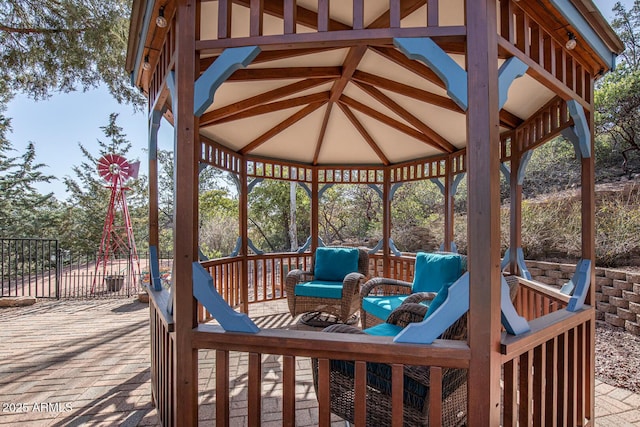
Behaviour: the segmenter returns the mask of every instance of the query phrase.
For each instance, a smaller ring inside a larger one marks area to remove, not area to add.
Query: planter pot
[[[116,292],[121,290],[123,286],[124,282],[124,275],[119,275],[117,276],[107,276],[105,279],[107,290],[107,291],[112,292]]]

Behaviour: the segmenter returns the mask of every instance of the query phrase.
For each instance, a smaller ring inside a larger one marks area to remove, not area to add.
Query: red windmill
[[[97,166],[99,175],[110,185],[106,187],[111,189],[110,201],[104,225],[98,256],[92,289],[92,293],[95,288],[98,270],[101,264],[103,271],[103,279],[106,275],[107,264],[110,258],[124,253],[128,254],[129,283],[135,288],[140,274],[140,266],[130,217],[126,200],[125,192],[130,189],[124,185],[131,178],[135,179],[138,175],[139,162],[129,163],[122,155],[108,154],[99,159]],[[118,280],[122,281],[124,277]]]

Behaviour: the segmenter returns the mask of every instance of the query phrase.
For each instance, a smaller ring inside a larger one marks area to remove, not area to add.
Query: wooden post
[[[595,180],[594,121],[593,100],[591,106],[591,111],[587,112],[591,137],[591,156],[587,158],[582,158],[581,163],[582,234],[582,258],[591,260],[590,285],[586,298],[585,303],[595,307],[595,225]],[[590,420],[594,420],[595,408],[595,318],[592,318],[587,333],[588,352],[585,365],[585,376],[586,400],[584,404],[586,417]],[[590,89],[592,94],[594,89],[594,79],[590,78]]]
[[[518,182],[518,174],[520,166],[522,153],[520,149],[521,145],[519,137],[522,134],[518,132],[513,132],[511,143],[511,159],[510,190],[510,272],[513,274],[518,274],[517,255],[517,249],[521,247],[522,235],[522,187]]]
[[[175,119],[175,174],[174,253],[174,305],[175,335],[173,379],[174,395],[177,396],[174,414],[174,425],[185,426],[196,426],[198,421],[197,388],[197,353],[192,344],[192,328],[197,325],[197,312],[192,286],[192,263],[198,260],[197,237],[198,168],[199,146],[197,137],[198,121],[194,114],[194,83],[197,70],[195,53],[196,5],[193,0],[179,0],[177,5],[176,58],[175,66],[177,101],[178,110],[173,112]]]
[[[454,233],[454,196],[452,192],[453,184],[453,158],[450,154],[447,158],[445,174],[444,190],[443,194],[444,198],[444,241],[443,246],[444,251],[451,251]]]
[[[310,250],[313,255],[318,246],[319,228],[319,179],[318,168],[314,167],[312,172],[311,195],[311,219],[311,241]]]
[[[391,228],[391,200],[390,196],[391,188],[391,181],[390,176],[391,169],[388,167],[384,169],[383,190],[382,195],[383,211],[382,234],[383,243],[382,247],[383,255],[383,273],[384,277],[391,277],[390,264],[390,248]]]
[[[242,257],[241,288],[241,297],[242,301],[241,312],[248,313],[249,276],[248,267],[248,192],[247,162],[244,156],[240,159],[240,174],[239,179],[240,183],[239,187],[239,226],[241,242],[240,251],[240,256]]]
[[[467,126],[468,144],[467,150],[468,160],[468,247],[470,282],[469,339],[471,353],[469,376],[469,426],[492,426],[500,424],[500,387],[501,361],[499,352],[501,331],[500,318],[500,284],[499,275],[500,253],[499,145],[498,87],[497,64],[496,0],[475,0],[466,2],[468,94]]]

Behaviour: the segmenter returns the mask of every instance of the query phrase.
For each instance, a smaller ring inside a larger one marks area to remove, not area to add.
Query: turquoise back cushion
[[[413,292],[438,292],[445,284],[454,282],[462,275],[462,258],[459,254],[439,253],[429,253],[419,252],[416,256],[415,271],[412,289]]]
[[[453,282],[445,283],[441,289],[438,292],[435,298],[433,299],[425,316],[426,319],[428,317],[439,308],[446,299],[448,295],[449,288],[455,281]]]
[[[317,248],[315,253],[314,274],[314,279],[321,281],[337,281],[342,282],[345,276],[350,273],[358,271],[358,264],[359,252],[357,248]]]

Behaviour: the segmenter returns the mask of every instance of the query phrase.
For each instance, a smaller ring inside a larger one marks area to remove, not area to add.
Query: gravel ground
[[[640,337],[633,335],[621,328],[617,328],[610,325],[605,322],[598,321],[596,325],[596,361],[595,374],[596,378],[608,384],[626,389],[635,393],[640,393]]]

